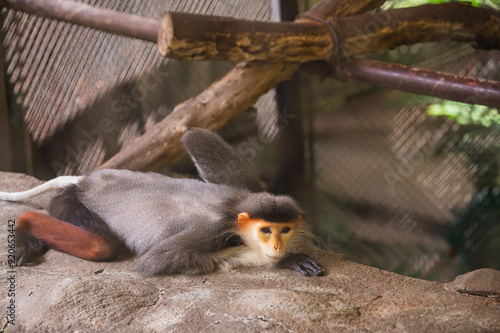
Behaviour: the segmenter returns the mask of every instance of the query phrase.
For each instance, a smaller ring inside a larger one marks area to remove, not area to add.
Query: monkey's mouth
[[[266,260],[272,263],[276,263],[282,259],[282,256],[275,256],[265,255]]]

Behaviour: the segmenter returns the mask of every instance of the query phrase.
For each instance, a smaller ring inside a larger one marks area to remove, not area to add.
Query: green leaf
[[[431,105],[427,107],[427,114],[433,116],[444,116],[462,125],[479,125],[487,128],[500,126],[500,115],[497,109],[490,108],[480,105],[473,105],[449,101],[444,101],[444,102]]]

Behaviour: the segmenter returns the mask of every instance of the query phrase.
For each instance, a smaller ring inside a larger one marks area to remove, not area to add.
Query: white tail
[[[72,184],[77,184],[84,176],[61,176],[56,178],[52,179],[41,185],[29,190],[21,192],[15,192],[11,193],[7,192],[0,192],[0,200],[9,201],[23,201],[43,193],[53,190],[59,189]]]

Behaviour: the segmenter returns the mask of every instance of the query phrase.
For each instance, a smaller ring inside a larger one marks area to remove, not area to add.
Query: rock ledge
[[[3,316],[1,326],[9,332],[62,332],[66,331],[93,332],[164,332],[168,331],[197,332],[227,331],[246,332],[270,331],[275,332],[357,332],[361,331],[388,332],[500,332],[500,297],[494,291],[487,297],[462,293],[466,288],[497,288],[499,279],[479,283],[484,274],[470,280],[460,278],[448,285],[410,278],[344,260],[339,255],[315,249],[310,250],[312,256],[316,258],[328,272],[325,276],[304,278],[297,272],[264,268],[248,268],[199,276],[168,276],[145,278],[134,271],[135,259],[109,263],[92,263],[53,251],[47,254],[44,261],[38,265],[10,270],[7,265],[7,224],[26,210],[43,210],[50,198],[46,195],[35,199],[28,203],[16,203],[0,202],[0,216],[4,226],[1,230],[3,267],[2,281],[6,281],[0,306],[6,310],[14,300],[15,325],[7,325],[7,317]],[[34,187],[41,182],[29,176],[0,172],[0,190],[18,191]],[[8,288],[14,289],[15,297],[8,296]]]

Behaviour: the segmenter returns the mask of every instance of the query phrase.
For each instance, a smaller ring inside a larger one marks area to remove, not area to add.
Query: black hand
[[[299,272],[304,276],[309,276],[309,271],[313,274],[311,275],[320,276],[324,274],[324,269],[321,267],[306,254],[301,253],[297,254],[291,254],[285,258],[280,261],[277,265],[278,268],[284,268],[291,269],[295,270]]]

